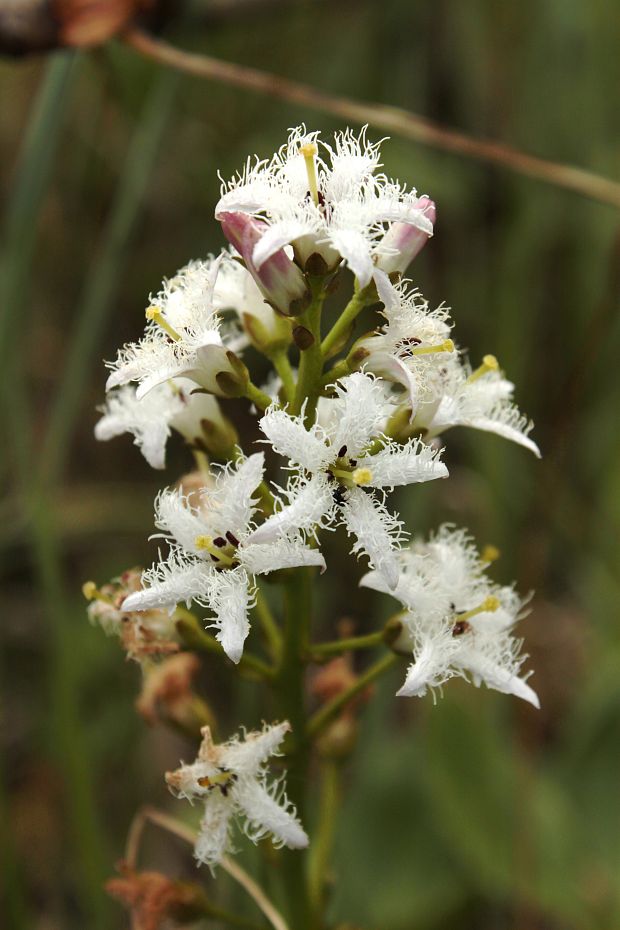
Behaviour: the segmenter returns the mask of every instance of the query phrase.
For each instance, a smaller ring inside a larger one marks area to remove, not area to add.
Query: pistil
[[[484,375],[492,371],[499,371],[499,364],[495,356],[489,354],[484,356],[482,363],[467,379],[467,383],[472,383],[474,382]]]
[[[482,613],[493,612],[497,610],[501,605],[500,599],[493,595],[489,595],[481,604],[474,608],[463,613],[458,613],[457,618],[459,623],[467,622],[472,618]]]
[[[164,316],[160,308],[154,306],[147,308],[145,315],[148,321],[153,321],[158,325],[175,341],[179,341],[181,338],[180,334],[170,325]]]
[[[299,152],[304,158],[307,175],[310,194],[315,205],[319,206],[319,200],[318,183],[315,158],[318,152],[317,144],[310,142],[300,145]]]
[[[213,561],[228,566],[233,565],[233,558],[220,547],[216,545],[216,541],[211,536],[205,535],[200,535],[195,538],[194,544],[198,550],[208,552]]]

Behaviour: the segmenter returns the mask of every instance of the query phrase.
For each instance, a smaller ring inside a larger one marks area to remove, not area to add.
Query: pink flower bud
[[[287,255],[283,248],[264,261],[258,269],[253,260],[254,248],[269,227],[266,223],[239,212],[224,212],[219,217],[224,234],[228,240],[240,254],[248,270],[268,303],[281,313],[288,316],[294,316],[304,312],[311,299],[311,293],[303,273]]]
[[[376,266],[388,274],[395,273],[403,273],[411,262],[423,248],[430,237],[427,233],[413,225],[401,222],[396,222],[391,225],[383,238],[379,247],[379,257]],[[426,218],[434,225],[436,220],[436,210],[435,203],[427,197],[421,197],[418,203],[419,208],[423,211]]]

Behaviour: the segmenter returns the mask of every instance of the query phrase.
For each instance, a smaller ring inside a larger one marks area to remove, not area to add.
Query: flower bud
[[[171,880],[160,872],[138,872],[125,863],[121,863],[118,867],[120,875],[107,881],[105,887],[108,894],[115,898],[128,908],[132,917],[132,926],[152,929],[161,926],[164,921],[174,920],[175,924],[187,924],[216,913],[202,888],[196,884]]]
[[[296,316],[303,312],[311,301],[311,292],[303,274],[282,248],[263,262],[259,269],[254,263],[253,256],[255,247],[269,227],[266,223],[238,212],[225,212],[218,217],[226,237],[242,257],[246,266],[268,303],[285,316]]]
[[[430,237],[427,233],[413,225],[401,222],[394,222],[390,226],[379,245],[377,267],[388,274],[397,273],[404,273],[410,263],[422,249]],[[436,219],[436,210],[435,203],[427,197],[421,197],[418,203],[419,207],[434,226]]]

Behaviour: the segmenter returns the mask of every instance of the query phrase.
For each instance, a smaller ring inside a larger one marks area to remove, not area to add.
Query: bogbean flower
[[[390,308],[385,308],[386,325],[376,332],[359,339],[353,347],[349,356],[352,360],[357,356],[363,360],[365,369],[389,381],[402,385],[406,390],[413,417],[419,405],[424,402],[432,402],[441,391],[442,378],[441,373],[447,355],[454,352],[455,348],[450,335],[452,325],[446,308],[440,307],[432,311],[417,290],[410,290],[404,282],[395,289],[397,299]]]
[[[398,582],[398,565],[395,551],[403,538],[401,522],[386,509],[380,492],[398,486],[446,477],[447,470],[438,453],[418,440],[410,440],[401,447],[381,435],[388,409],[382,384],[367,374],[358,372],[341,379],[335,386],[336,398],[322,404],[322,422],[306,428],[302,419],[272,405],[260,421],[261,429],[276,452],[286,457],[298,473],[289,485],[286,503],[256,531],[255,538],[265,542],[296,530],[311,534],[319,526],[328,526],[341,523],[355,539],[352,552],[366,554],[372,566],[384,574],[393,588]],[[381,448],[371,449],[377,440]]]
[[[146,312],[148,322],[143,337],[138,343],[129,343],[120,350],[116,360],[108,365],[111,370],[106,386],[106,390],[132,382],[138,382],[136,395],[139,400],[157,385],[175,377],[186,377],[213,394],[222,394],[219,380],[222,376],[236,378],[238,365],[234,352],[234,335],[223,333],[221,318],[214,300],[214,290],[219,267],[222,262],[234,260],[226,252],[217,258],[191,262],[171,279],[165,281],[162,289],[152,301]]]
[[[243,214],[259,219],[263,224],[251,254],[251,262],[257,270],[287,246],[292,246],[297,264],[310,274],[324,274],[334,269],[343,259],[352,270],[362,289],[374,278],[384,291],[389,283],[381,265],[400,267],[404,256],[413,256],[419,244],[418,236],[429,237],[433,232],[434,204],[376,171],[380,168],[380,144],[367,142],[365,130],[357,137],[349,130],[335,135],[333,146],[318,142],[318,132],[307,133],[304,126],[292,130],[287,142],[270,161],[248,161],[243,172],[223,187],[215,217]],[[414,230],[415,245],[402,228]]]
[[[196,493],[190,502],[180,490],[164,490],[156,500],[156,525],[171,545],[169,557],[157,563],[143,575],[143,589],[127,598],[124,609],[136,611],[158,608],[173,611],[178,603],[194,601],[209,608],[215,615],[211,624],[217,631],[216,637],[233,663],[239,663],[249,628],[248,612],[253,603],[253,577],[283,568],[314,565],[325,569],[324,559],[318,551],[308,548],[291,527],[266,544],[257,537],[253,522],[257,502],[253,496],[263,479],[264,457],[261,452],[219,471],[212,487],[205,488],[196,502]]]
[[[286,798],[281,779],[267,784],[266,762],[272,756],[276,756],[281,743],[291,725],[286,722],[264,726],[261,732],[256,731],[245,734],[243,740],[235,737],[225,743],[217,745],[213,742],[209,726],[202,730],[203,739],[195,763],[182,765],[178,770],[166,774],[166,781],[176,797],[204,802],[204,811],[195,848],[196,859],[213,869],[231,849],[231,821],[239,817],[244,821],[244,833],[255,843],[269,834],[276,846],[286,846],[291,849],[302,849],[308,845],[308,837],[297,818],[294,807]]]
[[[95,426],[95,437],[101,441],[106,441],[128,432],[134,436],[134,441],[151,467],[158,469],[164,469],[166,445],[173,429],[182,435],[190,445],[202,442],[205,423],[220,434],[229,434],[230,427],[222,416],[217,400],[213,396],[202,393],[191,393],[196,385],[187,379],[176,379],[157,385],[142,398],[137,397],[136,388],[132,385],[125,385],[109,393],[106,402],[100,409],[103,415]]]
[[[368,572],[360,582],[361,586],[391,594],[398,599],[406,610],[401,616],[404,626],[404,640],[413,649],[414,661],[398,694],[402,696],[423,696],[429,690],[439,688],[454,675],[470,679],[477,687],[482,683],[495,690],[517,696],[539,708],[538,696],[519,673],[526,656],[520,656],[521,641],[513,637],[513,628],[522,615],[523,603],[512,587],[502,587],[493,583],[484,572],[487,565],[464,531],[443,526],[428,543],[419,541],[399,553],[399,573],[397,585],[392,588],[380,571]]]
[[[540,449],[529,436],[534,424],[524,416],[513,402],[514,384],[505,378],[495,357],[491,355],[485,356],[480,366],[474,371],[468,363],[454,355],[446,357],[439,371],[440,385],[435,398],[417,408],[412,423],[412,428],[422,430],[427,438],[432,438],[455,426],[464,426],[496,434],[525,447],[540,458]]]

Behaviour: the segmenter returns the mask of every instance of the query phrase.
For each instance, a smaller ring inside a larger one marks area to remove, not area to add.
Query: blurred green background
[[[451,481],[408,491],[398,502],[410,525],[421,532],[446,520],[468,526],[479,541],[502,549],[495,576],[536,592],[522,630],[542,705],[540,713],[496,693],[451,682],[442,701],[393,701],[399,672],[383,684],[366,713],[357,750],[346,770],[346,792],[336,850],[331,914],[366,930],[589,930],[620,927],[620,589],[619,284],[620,220],[617,210],[550,186],[395,138],[383,147],[385,170],[438,202],[436,235],[411,272],[430,301],[452,306],[458,342],[470,348],[473,362],[492,351],[517,385],[517,401],[534,418],[542,463],[494,437],[456,431],[447,440]],[[0,373],[2,427],[0,557],[3,576],[1,654],[3,747],[0,796],[5,926],[17,929],[127,927],[127,917],[100,889],[121,854],[131,816],[142,803],[170,804],[161,773],[193,755],[192,745],[158,727],[149,730],[132,710],[140,675],[114,642],[89,626],[79,586],[87,577],[102,582],[128,566],[151,561],[152,496],[192,461],[176,446],[164,476],[151,472],[128,438],[97,445],[92,433],[106,378],[102,361],[141,331],[146,295],[187,260],[219,249],[223,239],[212,217],[219,181],[240,167],[248,152],[267,156],[301,120],[327,133],[341,126],[332,119],[276,100],[166,72],[117,43],[92,52],[0,62],[3,231]],[[538,0],[501,4],[487,0],[342,0],[246,4],[240,11],[214,14],[206,0],[166,27],[165,36],[181,46],[264,68],[342,95],[402,106],[447,125],[617,178],[620,173],[620,8],[611,0]],[[332,588],[337,607],[319,635],[344,613],[364,632],[391,606],[357,592],[358,567],[352,562],[322,578],[325,604]],[[257,716],[251,683],[228,698],[229,677],[207,664],[204,688],[231,730]],[[145,857],[177,874],[197,876],[187,853],[161,833],[152,833]]]

